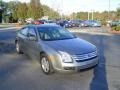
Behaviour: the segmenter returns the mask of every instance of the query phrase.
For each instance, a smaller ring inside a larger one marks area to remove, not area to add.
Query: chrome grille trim
[[[73,60],[78,61],[82,61],[93,58],[97,56],[97,51],[94,52],[86,54],[78,55],[80,54],[72,55]]]

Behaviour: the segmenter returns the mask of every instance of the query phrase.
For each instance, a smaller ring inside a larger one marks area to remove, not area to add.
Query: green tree
[[[24,20],[27,18],[27,14],[28,8],[26,4],[27,3],[21,3],[17,5],[16,9],[17,17]]]
[[[42,5],[44,14],[44,16],[49,16],[50,19],[56,19],[60,17],[59,13],[46,5]]]
[[[74,13],[74,12],[70,15],[70,19],[77,19],[77,13]]]
[[[37,19],[42,18],[40,17],[44,16],[44,14],[42,6],[39,0],[31,0],[31,1],[28,7],[28,15],[27,13],[28,17],[33,17],[31,18]]]
[[[16,10],[17,6],[21,3],[17,1],[12,1],[8,2],[8,6],[7,4],[8,8],[7,6],[9,12],[11,12],[13,19],[16,20],[18,19],[17,14],[17,8]]]
[[[79,12],[77,13],[76,14],[76,18],[79,19],[84,20],[88,19],[88,12]]]
[[[9,22],[9,18],[7,14],[7,3],[5,2],[1,2],[1,14],[2,18],[4,21],[5,22]]]

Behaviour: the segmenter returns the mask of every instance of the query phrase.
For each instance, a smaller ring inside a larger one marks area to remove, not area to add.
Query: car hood
[[[57,52],[60,51],[66,52],[72,55],[75,54],[83,54],[92,52],[96,50],[96,47],[92,44],[82,39],[78,38],[74,38],[74,39],[61,40],[53,41],[44,41],[44,44],[53,49],[57,51]]]

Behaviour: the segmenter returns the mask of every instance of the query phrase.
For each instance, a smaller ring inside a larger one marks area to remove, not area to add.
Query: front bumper
[[[90,68],[96,66],[98,63],[99,61],[97,56],[96,58],[88,60],[89,61],[79,62],[74,61],[74,63],[62,63],[62,68],[58,68],[60,69],[56,68],[57,71],[62,72],[78,72],[82,70]]]

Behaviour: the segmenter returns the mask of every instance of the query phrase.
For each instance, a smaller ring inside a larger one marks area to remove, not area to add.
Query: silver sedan
[[[18,31],[17,36],[15,42],[16,46],[16,50],[20,55],[20,53],[24,53],[30,56],[32,59],[37,60],[39,61],[43,72],[46,74],[49,74],[55,72],[53,71],[71,72],[77,72],[83,69],[89,68],[97,65],[98,64],[98,60],[97,47],[92,44],[84,40],[77,37],[68,31],[61,27],[57,25],[43,24],[45,25],[32,25],[23,27],[22,29]]]

